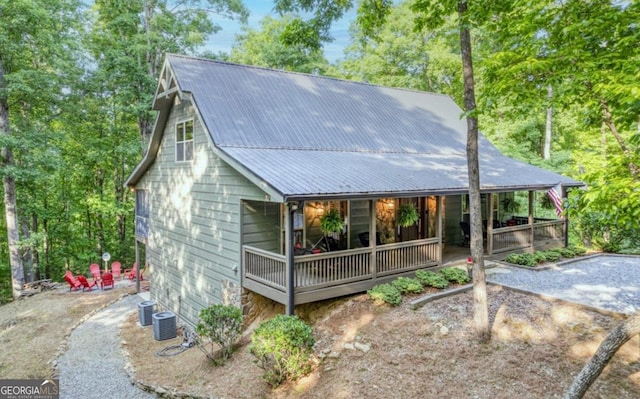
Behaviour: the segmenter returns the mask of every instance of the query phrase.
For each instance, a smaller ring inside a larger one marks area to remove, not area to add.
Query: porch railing
[[[295,292],[302,292],[366,280],[374,280],[379,277],[408,272],[419,268],[439,265],[438,238],[428,239],[382,245],[376,247],[375,264],[372,264],[372,248],[368,247],[317,254],[302,255],[294,257],[295,277]],[[286,291],[286,256],[244,245],[244,277],[282,292]]]
[[[552,221],[548,221],[534,224],[534,242],[560,241],[564,240],[564,221],[560,220],[556,220]]]
[[[538,245],[547,244],[551,242],[559,242],[564,240],[564,220],[547,220],[545,221],[536,221],[533,226],[533,236],[531,225],[518,225],[510,227],[497,228],[492,231],[492,252],[493,254],[527,248],[532,248]]]

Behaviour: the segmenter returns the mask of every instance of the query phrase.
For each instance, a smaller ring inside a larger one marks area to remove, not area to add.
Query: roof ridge
[[[322,75],[316,75],[312,74],[260,66],[236,63],[228,61],[219,60],[202,57],[170,53],[166,53],[165,57],[173,57],[219,64],[258,70],[267,71],[291,75],[303,76],[315,79],[323,79],[332,81],[341,82],[379,88],[395,90],[414,93],[445,97],[453,101],[452,97],[446,94],[399,87],[386,86],[372,83],[346,79]]]

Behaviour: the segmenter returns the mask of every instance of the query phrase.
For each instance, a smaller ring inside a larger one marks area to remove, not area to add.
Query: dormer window
[[[176,125],[176,162],[188,161],[193,160],[193,119],[188,121],[181,122]]]

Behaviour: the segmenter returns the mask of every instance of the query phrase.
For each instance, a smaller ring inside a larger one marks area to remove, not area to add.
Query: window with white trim
[[[177,162],[193,160],[193,120],[189,120],[187,121],[181,122],[176,125],[176,160]]]

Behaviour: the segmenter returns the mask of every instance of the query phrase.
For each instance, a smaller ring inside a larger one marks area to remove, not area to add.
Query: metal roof
[[[329,78],[167,54],[165,67],[170,67],[178,84],[179,91],[190,94],[215,147],[245,173],[253,174],[253,178],[271,187],[285,199],[296,199],[326,197],[370,197],[384,195],[404,196],[434,193],[460,193],[468,190],[466,159],[466,122],[459,107],[448,96],[402,89],[398,89]],[[542,189],[557,185],[578,186],[582,183],[563,176],[504,156],[481,134],[479,146],[481,189],[485,191]],[[136,182],[135,171],[128,183]],[[157,102],[156,107],[162,110],[163,104]]]

